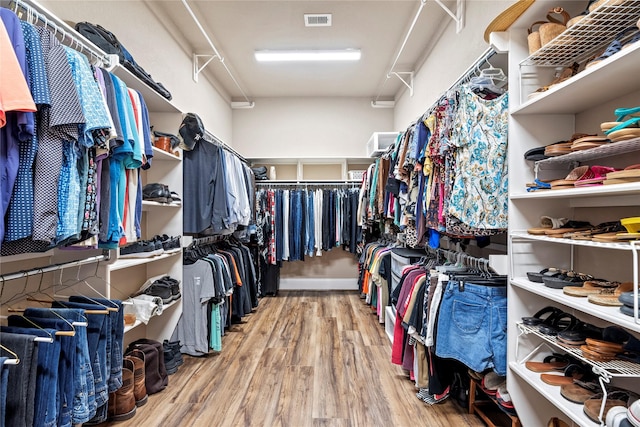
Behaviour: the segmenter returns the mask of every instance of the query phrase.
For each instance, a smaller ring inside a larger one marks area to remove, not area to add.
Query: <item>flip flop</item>
[[[575,182],[583,176],[589,170],[589,166],[584,165],[575,168],[563,179],[551,181],[551,187],[552,189],[560,187],[564,188],[568,186],[573,187]]]
[[[634,117],[622,122],[615,126],[603,132],[611,139],[623,133],[617,134],[615,133],[622,130],[638,130],[638,125],[640,121],[640,117]]]
[[[618,170],[612,167],[602,166],[594,166],[589,167],[587,172],[586,172],[573,184],[577,187],[587,186],[602,185],[602,182],[606,179],[607,173],[614,172]]]
[[[543,362],[531,361],[525,361],[525,367],[531,371],[540,373],[547,372],[557,371],[565,369],[569,364],[569,360],[566,356],[556,353],[555,353],[544,358]]]

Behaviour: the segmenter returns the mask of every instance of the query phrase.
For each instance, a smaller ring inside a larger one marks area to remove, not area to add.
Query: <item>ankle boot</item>
[[[167,348],[171,349],[173,353],[173,357],[176,362],[177,366],[181,366],[183,363],[183,359],[181,351],[180,352],[181,346],[180,341],[172,341],[164,340],[163,345]]]
[[[125,355],[125,359],[128,359],[132,361],[134,365],[134,389],[135,405],[139,407],[147,403],[148,397],[145,384],[145,356],[142,351],[135,349],[129,352]]]
[[[108,419],[111,421],[121,421],[129,419],[135,415],[136,409],[134,393],[134,366],[133,361],[127,359],[123,359],[122,378],[122,386],[117,390],[115,392],[109,393],[108,414]]]

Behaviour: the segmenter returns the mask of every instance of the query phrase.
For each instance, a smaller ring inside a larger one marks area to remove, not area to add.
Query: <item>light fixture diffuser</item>
[[[302,61],[358,61],[361,57],[361,51],[358,49],[346,49],[342,50],[268,50],[255,51],[255,57],[258,62],[278,62],[287,61],[291,62]]]

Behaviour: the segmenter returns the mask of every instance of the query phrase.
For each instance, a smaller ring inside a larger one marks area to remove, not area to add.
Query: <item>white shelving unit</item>
[[[638,258],[635,244],[627,242],[604,243],[531,235],[524,230],[538,226],[542,215],[588,221],[594,224],[640,215],[640,183],[526,192],[526,185],[541,174],[563,177],[577,164],[606,165],[621,168],[638,162],[640,148],[638,139],[608,145],[534,163],[524,161],[524,153],[530,149],[569,139],[576,132],[601,134],[600,123],[615,120],[614,109],[620,107],[628,108],[640,105],[640,81],[637,77],[637,65],[640,61],[640,43],[628,47],[598,64],[530,99],[527,95],[550,81],[550,67],[562,68],[583,60],[607,45],[620,32],[617,28],[635,26],[640,14],[640,0],[610,2],[600,7],[574,27],[533,55],[528,54],[526,28],[533,22],[543,18],[548,10],[559,4],[549,1],[535,2],[514,24],[505,36],[508,41],[510,86],[509,163],[510,174],[509,237],[510,282],[508,304],[508,373],[507,386],[524,427],[541,426],[554,416],[579,426],[596,426],[583,412],[583,406],[569,402],[560,395],[560,388],[544,384],[537,374],[526,369],[523,362],[528,358],[539,359],[552,352],[577,352],[517,324],[523,316],[529,316],[546,306],[556,306],[584,321],[602,327],[618,325],[633,334],[640,334],[640,324],[637,319],[622,314],[617,307],[605,307],[589,303],[587,299],[569,296],[558,290],[527,280],[526,273],[549,267],[569,268],[603,278],[638,283]],[[640,365],[632,364],[630,371],[611,369],[597,365],[595,370],[614,383],[639,392],[637,381]],[[581,11],[569,10],[572,17]],[[577,8],[572,2],[565,9]]]

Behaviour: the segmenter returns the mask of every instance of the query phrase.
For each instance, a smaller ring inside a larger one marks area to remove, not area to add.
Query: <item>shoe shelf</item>
[[[619,33],[630,27],[635,27],[640,13],[640,3],[636,0],[610,0],[586,16],[580,21],[565,31],[528,57],[521,61],[520,65],[547,66],[569,66],[576,62],[581,63],[590,57],[597,51],[612,41]]]
[[[154,262],[176,256],[182,253],[182,248],[176,248],[165,252],[159,255],[154,256],[146,258],[137,258],[119,259],[112,264],[110,264],[109,269],[112,271],[129,268]]]
[[[182,161],[181,157],[163,150],[153,146],[153,152],[154,156],[153,157],[152,162],[158,160],[181,161]]]
[[[618,307],[602,306],[588,302],[587,297],[578,297],[567,295],[560,289],[549,288],[542,283],[538,283],[532,282],[522,276],[516,278],[512,278],[510,282],[513,286],[543,297],[562,305],[596,317],[602,320],[636,332],[640,333],[640,321],[636,321],[633,317],[628,316],[622,313]]]
[[[182,206],[181,203],[164,203],[152,201],[144,200],[142,202],[142,206],[143,210],[147,210],[159,207],[174,208],[179,208]]]
[[[152,319],[155,317],[159,317],[163,315],[167,309],[178,304],[181,300],[181,298],[177,300],[175,300],[167,304],[163,304],[163,310],[162,314],[153,316],[150,318]],[[125,334],[143,324],[143,322],[139,320],[135,320],[134,324],[130,325],[124,327],[124,332]]]
[[[158,113],[182,113],[170,100],[166,99],[123,66],[120,63],[112,72],[118,77],[130,88],[135,88],[143,97],[148,108],[149,112]]]
[[[510,194],[510,199],[530,199],[547,198],[551,199],[556,198],[566,199],[567,198],[584,198],[596,196],[617,196],[636,195],[640,194],[640,183],[636,182],[629,183],[606,185],[594,186],[581,188],[577,187],[574,188],[560,189],[537,190],[532,192],[518,192]]]
[[[579,347],[571,347],[558,342],[555,336],[546,335],[540,332],[538,328],[525,325],[521,323],[516,323],[520,332],[520,336],[533,334],[552,346],[560,349],[569,354],[576,359],[580,360],[594,368],[594,372],[601,376],[610,377],[623,377],[627,378],[634,377],[640,377],[640,364],[624,360],[616,359],[606,362],[600,362],[591,360],[584,357]],[[516,355],[518,350],[516,347]]]
[[[539,241],[576,246],[580,246],[596,248],[610,249],[630,251],[637,251],[637,248],[640,248],[640,241],[613,243],[595,242],[587,240],[577,240],[566,238],[557,238],[530,234],[525,231],[514,231],[510,233],[510,238],[513,242],[520,241]]]
[[[637,65],[640,61],[640,42],[622,50],[609,58],[582,71],[563,82],[552,86],[549,90],[531,99],[523,101],[520,105],[511,108],[510,113],[514,116],[534,114],[576,114],[601,105],[607,101],[619,98],[640,89],[640,81],[637,77]],[[604,117],[602,121],[613,121],[615,117]]]
[[[615,142],[604,144],[599,147],[574,152],[534,162],[537,168],[544,168],[544,166],[556,165],[577,162],[581,162],[608,157],[640,151],[640,138],[635,138],[624,141]]]
[[[536,390],[556,407],[572,420],[577,426],[592,426],[597,425],[586,416],[583,411],[583,405],[571,402],[560,395],[560,386],[553,386],[543,383],[540,379],[539,374],[528,370],[523,364],[513,361],[509,363],[510,369],[532,387]]]

